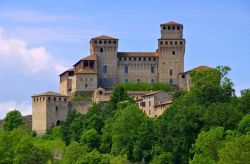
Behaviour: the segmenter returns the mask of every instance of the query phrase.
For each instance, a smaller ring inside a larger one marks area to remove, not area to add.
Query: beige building
[[[118,44],[119,40],[115,38],[107,36],[101,36],[90,39],[90,53],[91,55],[77,62],[74,66],[74,68],[66,71],[60,75],[60,94],[69,94],[81,91],[93,91],[99,87],[110,89],[118,83],[127,82],[159,82],[168,83],[175,86],[178,86],[178,74],[184,72],[185,39],[183,37],[183,25],[175,22],[169,22],[160,25],[161,35],[158,41],[158,46],[156,52],[118,52]]]
[[[141,110],[150,117],[157,117],[161,115],[165,110],[167,108],[172,104],[173,96],[174,95],[168,92],[162,91],[154,91],[156,92],[151,92],[142,96],[142,99],[140,99],[136,102],[138,103]]]
[[[49,91],[50,92],[47,92],[35,95],[32,96],[32,130],[36,132],[38,135],[43,134],[45,133],[47,129],[49,129],[53,126],[57,125],[61,123],[61,121],[65,121],[68,113],[68,100],[67,96],[57,93]]]

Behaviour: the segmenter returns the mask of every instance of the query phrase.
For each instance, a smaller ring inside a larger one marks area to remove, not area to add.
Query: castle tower
[[[182,72],[184,72],[184,62],[185,44],[185,40],[183,37],[183,25],[175,22],[169,22],[160,25],[161,31],[161,37],[158,41],[159,60],[158,67],[158,74],[159,82],[166,82],[172,85],[177,85],[178,83],[178,74]]]
[[[68,113],[68,103],[67,96],[57,93],[49,91],[44,93],[39,94],[32,96],[32,130],[36,132],[39,135],[43,134],[49,129],[52,127],[61,123],[61,121],[65,121]]]
[[[95,53],[97,57],[98,64],[97,68],[98,76],[98,86],[100,86],[104,88],[110,88],[116,85],[117,83],[117,57],[118,43],[118,39],[107,36],[100,36],[98,37],[92,38],[90,41],[90,54]]]

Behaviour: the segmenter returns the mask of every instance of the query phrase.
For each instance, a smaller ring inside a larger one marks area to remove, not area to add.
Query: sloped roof
[[[155,107],[164,105],[171,104],[174,102],[172,101],[168,101],[164,102],[153,106]]]
[[[110,39],[115,40],[113,39],[117,40],[119,39],[111,37],[110,36],[102,35],[100,36],[96,36],[98,37],[91,38],[91,40],[93,39],[97,39],[108,40],[112,40]]]
[[[117,53],[118,57],[158,57],[158,53],[156,52],[119,52]]]
[[[69,69],[65,71],[58,76],[60,76],[66,73],[66,72],[70,72],[75,70],[72,68],[70,69]]]
[[[158,90],[160,91],[153,91],[142,96],[143,97],[145,97],[157,94],[158,93],[162,92],[162,90]]]
[[[48,92],[44,92],[39,94],[35,94],[31,97],[44,96],[58,96],[63,97],[67,97],[69,96],[65,95],[51,91],[46,91]]]
[[[183,25],[181,24],[173,21],[169,21],[171,22],[167,22],[160,25]]]
[[[201,71],[208,70],[212,70],[213,68],[206,66],[199,66],[197,67],[196,67],[192,69],[187,71],[187,72],[196,71]]]
[[[94,53],[90,55],[82,59],[85,60],[97,60],[96,53],[95,55]]]
[[[84,69],[82,70],[83,69],[76,71],[75,74],[97,74],[97,71],[92,69]]]

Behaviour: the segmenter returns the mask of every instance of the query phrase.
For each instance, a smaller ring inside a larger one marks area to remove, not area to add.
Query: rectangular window
[[[124,66],[124,73],[128,73],[128,66]]]
[[[149,108],[151,105],[151,101],[149,101]]]
[[[172,76],[173,74],[173,70],[171,68],[169,71],[169,75]]]
[[[172,55],[175,55],[175,51],[172,51]]]
[[[128,82],[128,79],[125,79],[124,82]]]
[[[151,66],[151,73],[155,73],[155,67],[153,66]]]
[[[103,73],[107,73],[107,65],[103,65]]]
[[[173,84],[173,80],[171,78],[169,81],[169,84],[173,85],[171,84]]]
[[[103,78],[101,81],[101,83],[104,87],[105,86],[108,84],[108,79],[107,78]]]

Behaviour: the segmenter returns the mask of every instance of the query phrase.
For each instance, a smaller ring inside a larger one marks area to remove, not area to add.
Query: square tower
[[[178,74],[182,72],[184,72],[184,62],[185,44],[185,40],[183,37],[183,25],[175,22],[169,22],[160,25],[161,31],[161,37],[158,41],[159,62],[158,65],[158,74],[159,82],[168,83],[172,85],[177,85],[178,83]]]
[[[98,65],[97,64],[98,80],[98,86],[105,88],[111,88],[117,84],[117,57],[118,43],[118,39],[112,37],[101,35],[103,36],[96,37],[91,39],[90,42],[90,54],[95,53],[97,57]]]
[[[61,123],[61,121],[65,121],[68,113],[68,97],[64,95],[57,93],[49,91],[50,92],[47,92],[35,95],[32,96],[32,130],[36,132],[39,135],[43,134],[49,129],[52,127]]]

